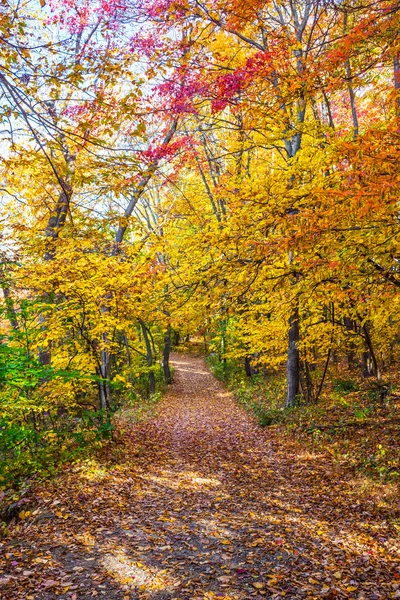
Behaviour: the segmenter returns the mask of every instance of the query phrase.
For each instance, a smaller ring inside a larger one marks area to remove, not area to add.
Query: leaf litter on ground
[[[371,600],[400,598],[400,545],[397,533],[373,501],[360,495],[351,474],[333,467],[330,452],[307,452],[295,441],[280,435],[279,429],[262,429],[234,400],[197,357],[174,354],[176,376],[157,413],[150,420],[127,427],[117,446],[105,458],[66,468],[53,482],[38,484],[31,495],[31,504],[11,523],[1,544],[0,598],[6,600],[85,600],[93,598],[155,600],[282,598],[348,598]]]

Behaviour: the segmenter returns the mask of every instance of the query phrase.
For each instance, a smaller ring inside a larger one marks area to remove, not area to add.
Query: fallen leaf
[[[261,590],[265,588],[266,587],[265,583],[261,582],[253,582],[252,585],[255,589]]]

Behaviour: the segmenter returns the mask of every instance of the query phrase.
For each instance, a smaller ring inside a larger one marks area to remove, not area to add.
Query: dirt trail
[[[328,598],[351,598],[375,600],[400,597],[399,543],[371,499],[359,500],[358,484],[334,469],[329,456],[303,453],[280,438],[277,430],[260,428],[250,416],[237,406],[221,384],[211,375],[201,359],[183,355],[174,355],[175,381],[159,408],[159,414],[144,424],[130,427],[108,463],[88,465],[64,472],[52,485],[37,489],[35,515],[11,528],[10,535],[1,546],[0,599],[51,600],[57,598],[84,600],[93,598],[120,599],[169,599]]]

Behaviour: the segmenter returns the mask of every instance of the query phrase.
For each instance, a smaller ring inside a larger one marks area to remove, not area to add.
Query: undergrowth
[[[12,506],[19,507],[18,500],[33,481],[54,477],[65,464],[82,462],[98,455],[113,442],[117,442],[125,427],[151,417],[165,387],[165,382],[160,368],[156,374],[157,393],[149,396],[146,375],[142,373],[135,379],[135,388],[123,386],[119,381],[113,385],[113,404],[107,411],[96,408],[96,388],[88,381],[86,396],[75,397],[69,404],[64,403],[60,392],[60,403],[52,406],[45,392],[47,382],[53,383],[56,377],[60,380],[60,391],[64,382],[59,372],[53,373],[49,367],[44,374],[43,369],[35,360],[27,369],[25,363],[14,361],[0,363],[0,426],[0,517],[7,517],[10,510],[9,498],[13,499]],[[7,385],[11,369],[14,383],[18,382],[18,388],[13,395]]]
[[[339,369],[326,385],[318,403],[308,404],[300,402],[296,409],[284,409],[285,395],[285,378],[282,372],[254,374],[251,378],[245,375],[242,365],[231,361],[220,361],[216,355],[210,355],[207,361],[215,376],[226,384],[233,393],[238,402],[255,415],[260,426],[270,426],[279,428],[280,434],[294,438],[310,450],[328,453],[336,464],[351,474],[367,478],[380,483],[397,485],[400,481],[400,459],[398,450],[400,441],[400,399],[394,386],[391,396],[384,403],[380,402],[374,382],[360,378],[351,373],[341,374]]]

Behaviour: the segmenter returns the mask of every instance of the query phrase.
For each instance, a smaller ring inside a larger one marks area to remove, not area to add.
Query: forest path
[[[261,429],[211,374],[201,358],[175,354],[172,359],[176,369],[175,380],[159,407],[158,415],[141,425],[129,427],[110,461],[72,469],[61,474],[53,484],[37,489],[37,513],[13,527],[2,548],[3,565],[0,571],[0,598],[31,600],[145,599],[158,600],[281,598],[351,598],[375,600],[400,597],[400,580],[398,543],[388,535],[384,518],[374,511],[372,499],[360,500],[357,483],[335,470],[328,455],[309,454],[286,442],[277,429]]]

